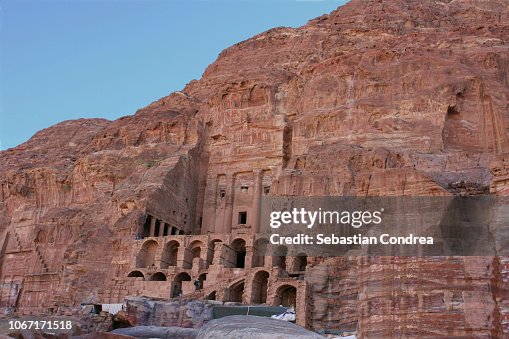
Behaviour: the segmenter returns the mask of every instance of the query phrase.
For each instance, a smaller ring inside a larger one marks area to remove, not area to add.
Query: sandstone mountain
[[[100,303],[110,281],[127,275],[131,269],[133,248],[149,214],[176,226],[181,234],[229,234],[232,230],[256,233],[255,205],[230,198],[230,188],[257,186],[272,195],[509,195],[509,3],[505,0],[353,0],[332,13],[316,18],[299,28],[275,28],[226,49],[206,70],[202,78],[130,115],[111,122],[103,119],[84,119],[63,122],[37,133],[28,142],[0,153],[0,308],[6,312],[45,314],[49,312],[73,312],[82,303]],[[312,296],[309,327],[357,328],[359,334],[374,337],[401,335],[509,336],[509,258],[372,258],[319,259],[306,278]],[[250,213],[247,225],[230,224],[235,212],[245,209]],[[226,202],[217,202],[218,191],[226,196]]]

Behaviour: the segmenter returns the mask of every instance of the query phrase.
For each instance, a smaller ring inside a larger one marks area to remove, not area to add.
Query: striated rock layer
[[[215,297],[222,300],[284,304],[283,287],[299,288],[296,303],[298,322],[308,327],[354,330],[363,337],[432,336],[502,337],[509,334],[509,258],[307,258],[308,267],[256,256],[260,195],[446,195],[509,194],[509,4],[504,0],[386,0],[355,0],[299,28],[275,28],[224,50],[200,79],[129,116],[112,122],[100,119],[66,121],[38,133],[26,143],[0,153],[0,309],[21,314],[74,313],[82,303],[120,303],[126,295]],[[189,280],[202,277],[202,294],[193,290]],[[242,268],[234,254],[244,253]]]

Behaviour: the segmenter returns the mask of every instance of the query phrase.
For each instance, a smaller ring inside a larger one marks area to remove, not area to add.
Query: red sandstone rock
[[[298,323],[312,328],[356,329],[361,336],[499,336],[509,333],[508,258],[340,258],[323,260],[310,258],[304,280],[296,280],[287,273],[299,265],[289,257],[285,263],[256,257],[259,195],[408,195],[493,194],[509,195],[508,95],[509,91],[509,6],[506,0],[406,1],[353,0],[346,5],[299,28],[275,28],[226,49],[199,80],[129,116],[111,122],[97,118],[64,122],[39,132],[25,144],[0,153],[0,307],[7,312],[72,314],[78,311],[81,303],[117,303],[129,294],[167,298],[180,291],[189,296],[249,302],[280,303],[288,288],[298,288],[297,303]],[[234,268],[235,254],[243,247],[247,253],[244,270]],[[195,292],[192,281],[207,273],[202,291]],[[145,243],[136,237],[151,230],[156,237]],[[248,212],[245,224],[238,223],[238,212]],[[172,231],[194,235],[171,236]]]

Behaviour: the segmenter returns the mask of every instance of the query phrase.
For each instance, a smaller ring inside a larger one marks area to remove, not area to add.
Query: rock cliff
[[[250,190],[245,197],[233,200],[230,190],[247,187],[273,195],[509,195],[509,4],[504,0],[353,0],[332,13],[316,18],[299,28],[275,28],[226,49],[206,70],[202,78],[130,115],[114,121],[90,119],[63,122],[37,133],[26,143],[0,153],[0,308],[6,312],[35,313],[75,313],[81,303],[99,303],[109,282],[130,273],[133,246],[151,215],[178,229],[177,234],[226,234],[237,229],[256,234],[256,203]],[[501,336],[509,334],[509,258],[372,258],[319,259],[306,277],[311,285],[313,304],[309,317],[312,327],[357,329],[365,337],[416,336]],[[233,222],[237,212],[247,210],[248,222]]]

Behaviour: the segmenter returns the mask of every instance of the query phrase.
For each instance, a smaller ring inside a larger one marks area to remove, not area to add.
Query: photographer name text
[[[337,236],[334,234],[317,234],[314,236],[301,233],[292,236],[282,236],[278,234],[272,234],[270,237],[270,242],[275,245],[374,245],[378,244],[389,245],[433,245],[433,237],[422,237],[411,234],[407,236],[393,236],[389,234],[383,234],[379,236],[364,236],[361,234],[350,236]]]

